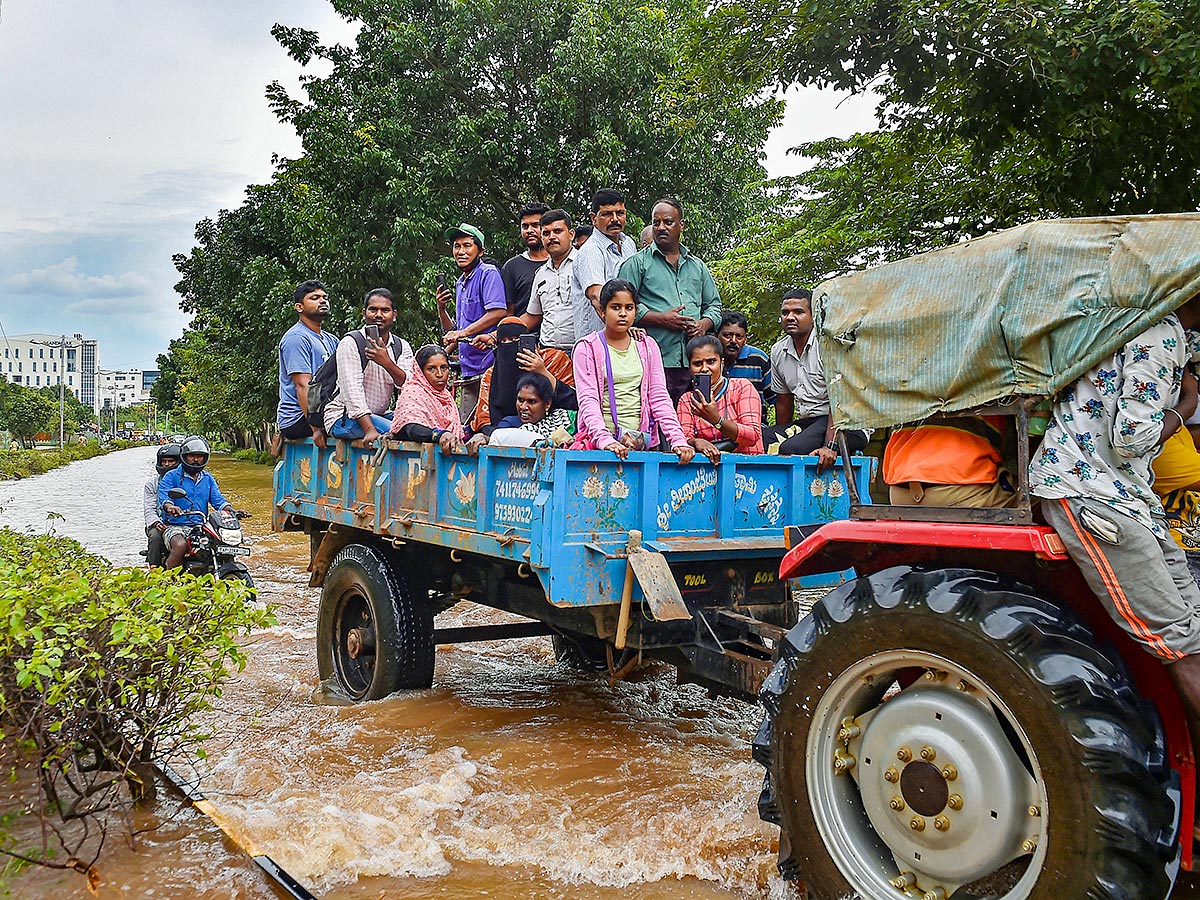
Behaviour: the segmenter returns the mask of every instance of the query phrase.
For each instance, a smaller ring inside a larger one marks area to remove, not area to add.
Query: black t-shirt
[[[522,253],[507,261],[502,268],[502,275],[508,304],[512,315],[519,316],[526,312],[530,297],[535,274],[545,264],[546,260],[537,261],[531,260]]]

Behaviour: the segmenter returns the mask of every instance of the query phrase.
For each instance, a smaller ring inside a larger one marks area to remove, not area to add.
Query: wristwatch
[[[840,446],[838,442],[834,441],[830,441],[825,444],[825,448],[830,450],[836,453],[840,453]]]

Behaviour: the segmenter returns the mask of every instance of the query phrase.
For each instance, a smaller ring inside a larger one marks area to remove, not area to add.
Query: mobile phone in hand
[[[445,274],[439,272],[436,276],[436,286],[439,291],[447,289],[447,280]]]
[[[692,379],[695,390],[699,392],[703,398],[705,402],[711,402],[712,378],[711,374],[705,373],[692,375]]]
[[[519,336],[519,350],[527,350],[536,353],[537,349],[537,335],[533,334],[523,334]]]
[[[372,324],[368,324],[365,328],[365,333],[368,339],[378,342],[380,338],[379,326]]]

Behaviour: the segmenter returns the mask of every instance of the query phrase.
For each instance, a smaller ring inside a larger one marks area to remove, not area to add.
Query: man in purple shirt
[[[480,336],[494,331],[497,325],[508,313],[507,299],[502,275],[497,265],[483,261],[484,243],[483,233],[475,226],[464,223],[445,230],[445,239],[451,243],[452,255],[461,273],[455,284],[455,315],[452,320],[448,310],[450,298],[448,289],[439,288],[436,297],[440,323],[446,331],[443,342],[449,352],[458,349],[463,382],[459,393],[459,409],[464,421],[468,421],[479,399],[480,377],[493,363],[493,350],[474,347],[471,342]]]

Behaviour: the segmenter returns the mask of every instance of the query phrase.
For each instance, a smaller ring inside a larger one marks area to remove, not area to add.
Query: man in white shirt
[[[574,315],[574,337],[577,341],[604,327],[599,312],[599,295],[604,283],[617,277],[622,263],[637,252],[636,244],[625,232],[626,218],[625,197],[613,189],[602,189],[594,195],[591,204],[591,217],[594,227],[593,235],[579,250],[573,262],[571,285],[571,298]]]
[[[179,444],[173,443],[161,446],[157,452],[155,465],[157,474],[145,481],[143,491],[143,504],[145,531],[147,538],[147,563],[154,567],[162,567],[166,552],[163,535],[168,526],[160,517],[158,505],[158,488],[161,477],[181,464],[181,449]]]
[[[823,467],[835,464],[838,451],[827,388],[811,309],[812,293],[808,289],[794,288],[784,294],[780,320],[786,336],[771,347],[771,390],[776,393],[776,426],[764,428],[764,446],[768,452],[784,455],[800,455],[817,454]],[[867,434],[861,431],[847,431],[846,436],[851,452],[861,452],[867,444]]]
[[[541,233],[543,245],[549,254],[549,259],[534,276],[527,312],[520,317],[530,332],[540,328],[540,342],[542,346],[571,352],[575,343],[575,327],[571,293],[573,265],[578,253],[573,247],[574,229],[570,216],[563,209],[552,209],[541,216]]]
[[[336,356],[338,373],[337,392],[325,408],[323,416],[327,432],[333,437],[348,440],[362,439],[366,444],[374,441],[391,428],[390,412],[395,391],[402,386],[413,363],[413,352],[409,344],[390,332],[396,317],[392,294],[385,288],[375,288],[368,292],[364,301],[365,328],[347,334],[337,345]]]

